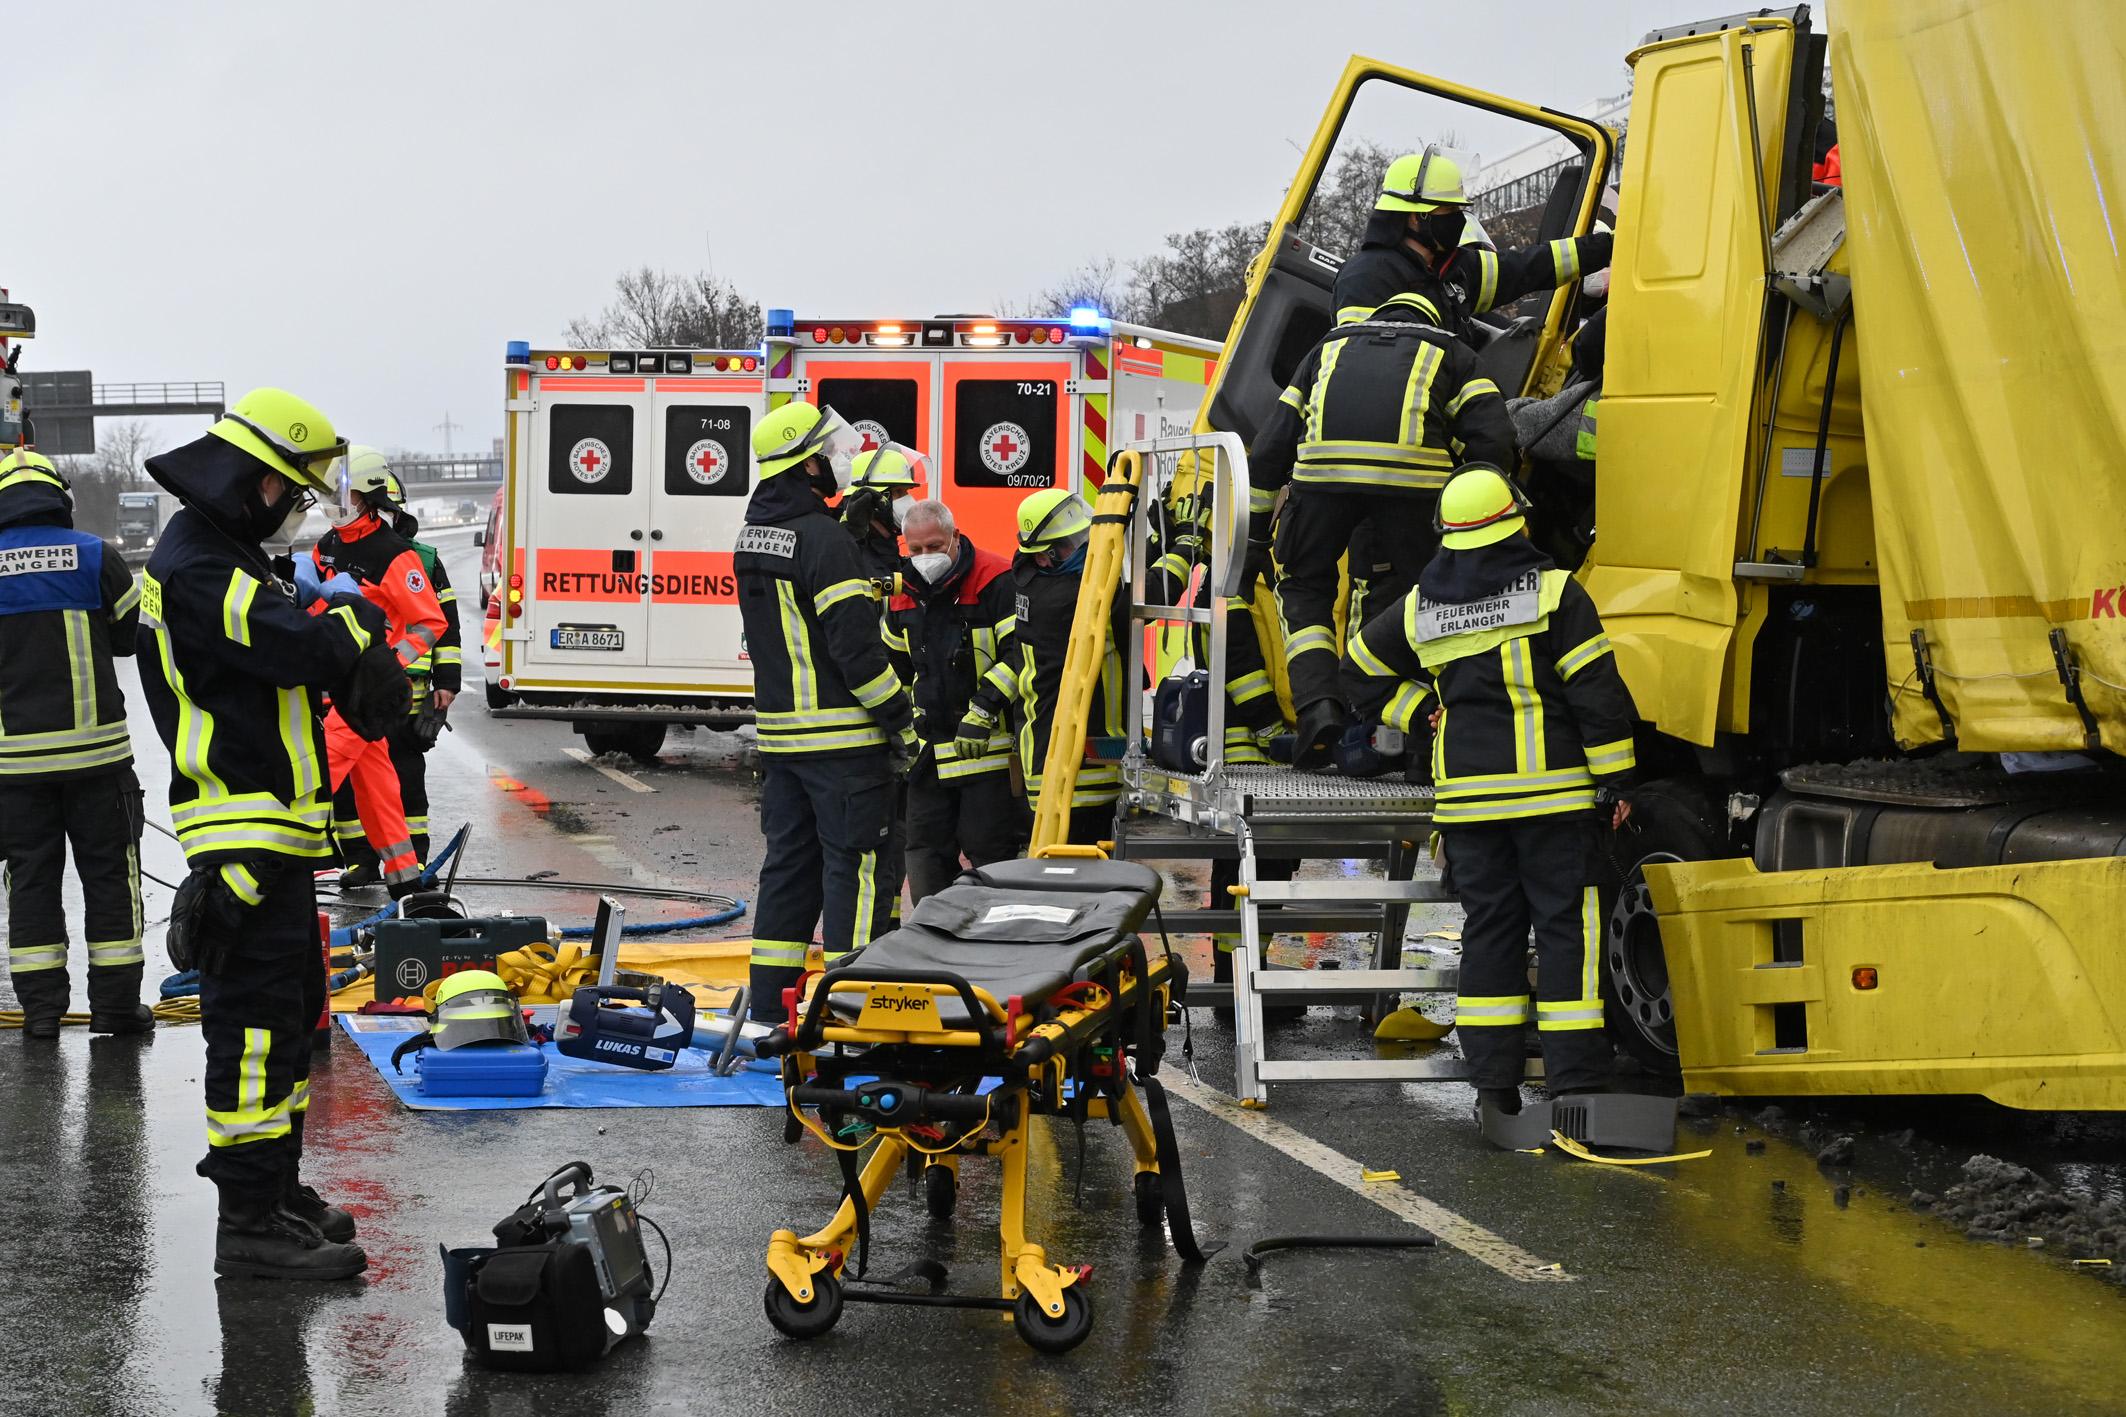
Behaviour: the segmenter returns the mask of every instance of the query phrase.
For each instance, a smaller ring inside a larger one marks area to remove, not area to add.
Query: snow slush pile
[[[2027,1168],[1982,1154],[1971,1157],[1962,1167],[1964,1179],[1949,1187],[1939,1199],[1916,1191],[1911,1198],[1916,1208],[1929,1209],[1944,1219],[1963,1226],[1968,1238],[2027,1245],[2074,1259],[2102,1259],[2114,1261],[2112,1277],[2126,1279],[2116,1268],[2126,1264],[2126,1206],[2116,1201],[2076,1196],[2064,1191]]]

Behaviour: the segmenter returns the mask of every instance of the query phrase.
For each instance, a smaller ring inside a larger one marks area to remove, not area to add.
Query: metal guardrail
[[[95,384],[92,389],[92,404],[96,406],[115,405],[134,406],[160,404],[195,406],[209,404],[226,407],[226,388],[222,381],[196,382],[175,382]]]
[[[503,477],[502,459],[492,454],[468,455],[394,456],[393,470],[408,486],[417,485],[499,482]]]

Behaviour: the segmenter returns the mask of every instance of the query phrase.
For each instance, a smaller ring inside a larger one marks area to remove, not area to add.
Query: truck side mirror
[[[475,532],[473,542],[475,548],[484,548],[487,544],[487,532],[485,528],[477,528]]]

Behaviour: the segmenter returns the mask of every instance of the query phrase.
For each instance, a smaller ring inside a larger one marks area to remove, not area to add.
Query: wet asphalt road
[[[1281,1412],[2093,1412],[2126,1410],[2126,1295],[2045,1251],[1980,1244],[1904,1201],[1915,1186],[1937,1191],[1959,1158],[1989,1149],[2099,1198],[2121,1194],[2119,1134],[2105,1122],[2059,1126],[1972,1104],[1872,1104],[1815,1119],[1860,1137],[1853,1164],[1822,1168],[1792,1127],[1731,1110],[1685,1125],[1678,1146],[1714,1153],[1694,1163],[1630,1170],[1493,1151],[1475,1137],[1457,1084],[1281,1087],[1268,1116],[1352,1164],[1400,1171],[1402,1185],[1557,1270],[1505,1273],[1465,1250],[1275,1255],[1252,1285],[1236,1251],[1254,1238],[1297,1231],[1394,1232],[1400,1221],[1293,1153],[1241,1131],[1222,1108],[1174,1104],[1198,1232],[1230,1247],[1193,1271],[1136,1227],[1120,1137],[1089,1128],[1081,1192],[1070,1128],[1044,1128],[1033,1149],[1030,1229],[1058,1261],[1092,1263],[1098,1326],[1088,1344],[1063,1359],[1037,1358],[996,1315],[853,1306],[833,1334],[804,1346],[779,1340],[760,1313],[768,1232],[823,1222],[839,1194],[835,1165],[815,1144],[784,1148],[776,1113],[741,1109],[420,1114],[402,1109],[344,1039],[317,1070],[309,1178],[357,1213],[372,1263],[365,1280],[312,1287],[214,1280],[211,1190],[190,1173],[201,1147],[198,1031],[178,1026],[139,1043],[68,1033],[55,1048],[0,1031],[0,1152],[13,1183],[14,1220],[0,1231],[0,1413],[556,1413]],[[430,766],[436,824],[475,821],[468,870],[485,875],[658,879],[750,897],[758,854],[752,777],[731,734],[676,732],[639,793],[565,756],[566,725],[488,721],[476,686]],[[441,1315],[437,1243],[475,1243],[549,1168],[577,1157],[611,1180],[654,1172],[647,1212],[667,1228],[678,1260],[652,1333],[583,1377],[506,1377],[470,1367]],[[995,1178],[970,1162],[957,1223],[939,1225],[898,1194],[875,1221],[874,1273],[928,1253],[972,1291],[995,1282]],[[1278,1037],[1280,1051],[1354,1054],[1364,1036],[1347,1011],[1319,1010]],[[1192,1036],[1204,1085],[1230,1083],[1228,1038],[1200,1012]],[[136,736],[152,817],[164,814],[162,757],[142,714]],[[469,537],[443,534],[452,572],[474,615]],[[510,900],[490,892],[478,902],[587,917],[588,900]],[[177,880],[176,848],[150,838],[146,868]],[[148,919],[164,914],[168,892],[150,887]]]

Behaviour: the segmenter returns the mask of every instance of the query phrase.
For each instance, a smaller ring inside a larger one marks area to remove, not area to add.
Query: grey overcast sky
[[[445,411],[460,425],[456,446],[484,448],[501,427],[499,364],[506,339],[558,340],[569,317],[601,307],[622,267],[712,268],[764,303],[853,318],[978,309],[1037,291],[1089,257],[1154,252],[1167,231],[1271,215],[1347,57],[1356,52],[1553,107],[1576,108],[1625,88],[1624,53],[1650,28],[1735,10],[1732,0],[1520,0],[1504,3],[1109,0],[765,4],[427,0],[286,4],[9,4],[0,22],[9,199],[0,234],[0,283],[40,316],[24,368],[92,368],[100,381],[221,379],[237,390],[278,383],[317,401],[354,440],[440,450]],[[1521,141],[1478,125],[1460,129],[1494,159]],[[167,446],[204,425],[164,420],[155,431]]]

